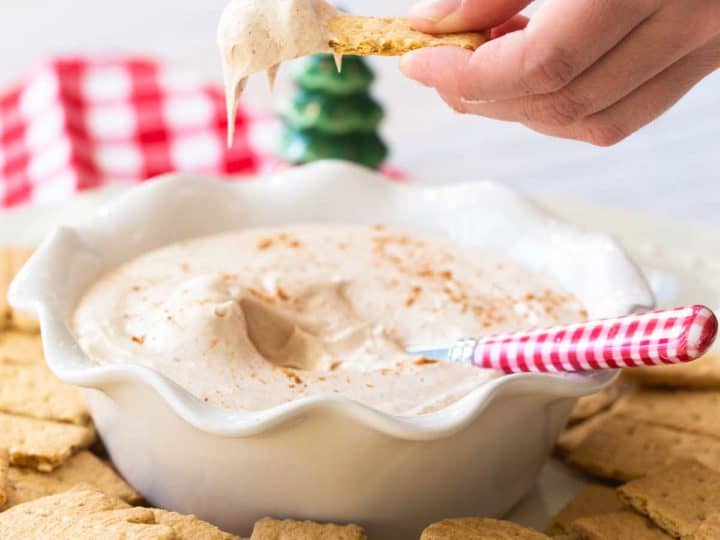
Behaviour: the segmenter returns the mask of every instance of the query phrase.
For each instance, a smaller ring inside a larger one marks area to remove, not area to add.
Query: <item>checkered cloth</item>
[[[234,145],[228,149],[226,145],[226,116],[222,89],[170,70],[155,61],[141,58],[96,58],[75,57],[54,59],[39,66],[15,86],[0,96],[0,209],[24,203],[47,203],[61,201],[80,191],[119,181],[138,182],[169,171],[188,171],[219,175],[253,174],[273,167],[278,162],[268,153],[262,153],[253,136],[272,120],[241,108],[238,112]]]

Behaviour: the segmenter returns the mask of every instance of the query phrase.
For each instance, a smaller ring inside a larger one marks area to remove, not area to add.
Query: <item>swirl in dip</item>
[[[206,402],[240,412],[260,410],[307,396],[342,395],[392,414],[417,415],[441,410],[501,373],[412,357],[405,349],[442,346],[457,339],[504,331],[573,322],[587,318],[582,304],[547,278],[502,257],[457,244],[446,238],[420,236],[375,227],[305,226],[272,229],[254,229],[185,241],[149,253],[104,276],[83,296],[74,316],[75,332],[84,351],[98,363],[138,363],[158,370]]]

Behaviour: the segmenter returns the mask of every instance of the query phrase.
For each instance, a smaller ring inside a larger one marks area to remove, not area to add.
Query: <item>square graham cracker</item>
[[[504,540],[549,540],[549,536],[534,530],[528,529],[511,522],[485,518],[458,518],[444,520],[433,524],[426,528],[421,535],[420,540],[481,540],[485,539]]]
[[[264,518],[255,523],[252,535],[250,540],[368,540],[362,528],[357,525],[322,524],[306,521],[284,520],[277,520],[269,518]]]
[[[489,39],[489,34],[484,32],[433,35],[420,32],[412,29],[407,19],[341,15],[330,20],[327,25],[331,35],[330,46],[336,54],[342,54],[364,56],[372,55],[397,56],[420,48],[442,46],[456,46],[471,50],[475,50]]]
[[[588,484],[574,497],[563,508],[551,521],[547,531],[553,536],[571,533],[571,523],[580,518],[609,513],[619,512],[624,509],[625,505],[619,498],[615,488],[594,484]]]

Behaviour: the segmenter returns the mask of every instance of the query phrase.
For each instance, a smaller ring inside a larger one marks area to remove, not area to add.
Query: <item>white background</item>
[[[386,105],[389,113],[383,130],[393,149],[393,163],[424,180],[437,182],[485,178],[502,181],[531,193],[561,198],[579,198],[605,205],[645,211],[720,227],[720,71],[707,79],[664,117],[614,148],[603,149],[537,135],[519,126],[451,113],[432,92],[404,79],[397,71],[395,59],[374,60],[380,74],[374,92]],[[123,51],[154,54],[177,65],[219,79],[219,65],[214,43],[215,26],[225,0],[0,0],[0,83],[6,83],[35,62],[52,53]],[[372,14],[403,14],[411,1],[345,0],[341,3],[351,11]],[[267,107],[271,101],[260,77],[251,84],[248,100]]]

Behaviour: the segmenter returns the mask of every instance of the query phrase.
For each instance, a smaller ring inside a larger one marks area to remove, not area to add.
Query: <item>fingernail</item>
[[[410,16],[425,19],[434,22],[439,22],[457,10],[461,4],[461,0],[422,0],[410,8]]]

